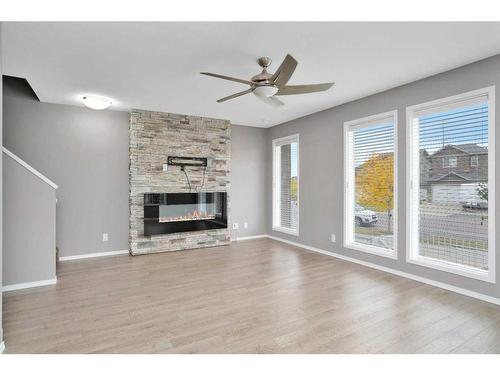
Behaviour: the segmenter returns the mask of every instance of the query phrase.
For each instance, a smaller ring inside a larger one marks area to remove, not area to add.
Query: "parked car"
[[[487,201],[479,200],[469,200],[461,202],[462,204],[463,209],[488,209],[488,203]]]
[[[355,207],[355,222],[357,226],[367,226],[375,224],[378,220],[378,218],[374,211],[369,210],[362,206],[356,204]]]

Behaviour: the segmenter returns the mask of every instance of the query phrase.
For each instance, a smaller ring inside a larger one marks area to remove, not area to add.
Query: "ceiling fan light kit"
[[[201,74],[249,85],[249,89],[245,90],[217,100],[220,103],[241,96],[252,93],[258,98],[268,104],[274,106],[281,106],[285,104],[274,96],[287,95],[293,95],[311,93],[325,91],[332,87],[334,83],[328,83],[290,86],[286,85],[294,72],[298,63],[289,53],[285,58],[282,63],[274,74],[267,72],[267,69],[272,61],[269,57],[262,57],[257,60],[258,63],[263,69],[261,73],[254,76],[249,80],[241,79],[208,72],[201,72]]]
[[[270,97],[274,95],[280,90],[276,87],[271,85],[263,85],[261,86],[257,86],[253,91],[253,92],[256,96],[263,97]]]

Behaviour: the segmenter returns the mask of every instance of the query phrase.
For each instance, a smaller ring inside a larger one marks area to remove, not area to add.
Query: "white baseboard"
[[[22,289],[37,287],[43,286],[52,285],[57,283],[57,278],[52,278],[54,279],[43,280],[32,282],[22,283],[16,284],[6,285],[2,287],[2,292],[12,291]]]
[[[232,243],[233,242],[236,241],[242,241],[255,239],[264,238],[270,237],[268,235],[264,234],[260,235],[258,235],[242,237],[231,238]]]
[[[0,354],[1,354],[3,353],[5,349],[5,344],[3,340],[1,343],[0,341]]]
[[[305,245],[299,243],[268,235],[267,236],[268,238],[285,243],[308,250],[351,262],[375,269],[413,280],[464,295],[484,301],[498,305],[500,305],[500,298],[497,298],[451,285],[411,274],[405,272],[382,266],[369,262],[360,260],[333,252]]]
[[[127,254],[129,254],[129,250],[119,250],[115,251],[105,252],[91,253],[78,255],[61,257],[60,256],[59,261],[65,261],[81,259],[100,257],[111,256]]]

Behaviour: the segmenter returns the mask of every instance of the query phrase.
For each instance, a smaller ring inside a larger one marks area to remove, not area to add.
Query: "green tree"
[[[481,200],[488,201],[488,187],[487,183],[479,183],[477,190],[478,194],[478,195]],[[484,222],[487,217],[486,215],[481,215],[481,221],[480,225],[484,225]]]
[[[478,195],[481,200],[488,201],[488,187],[486,183],[479,183],[479,185],[477,189]]]

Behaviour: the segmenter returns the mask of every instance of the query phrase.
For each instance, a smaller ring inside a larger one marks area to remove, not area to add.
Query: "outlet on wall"
[[[166,172],[168,171],[168,165],[169,164],[165,163],[163,165],[163,171]]]
[[[248,229],[248,222],[244,222],[244,226],[243,224],[244,228],[244,229]]]
[[[107,242],[109,240],[109,236],[108,233],[103,233],[102,236],[102,240],[103,242]]]
[[[336,235],[335,234],[331,234],[331,242],[336,242]]]
[[[239,223],[233,223],[233,228],[234,230],[238,230],[239,228]]]

